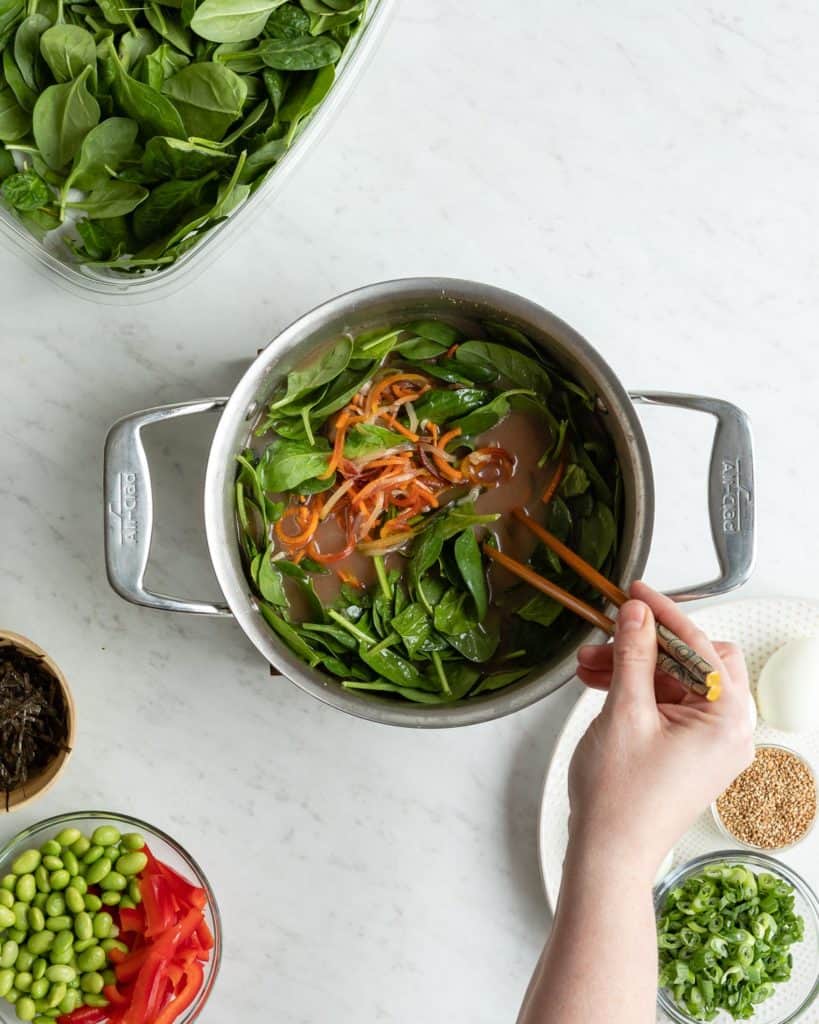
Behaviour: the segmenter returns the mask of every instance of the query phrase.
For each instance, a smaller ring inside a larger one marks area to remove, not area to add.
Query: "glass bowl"
[[[791,980],[777,984],[773,995],[758,1006],[751,1020],[756,1024],[790,1024],[801,1019],[819,996],[819,899],[805,880],[784,864],[766,854],[727,849],[714,851],[692,859],[670,872],[654,890],[654,911],[658,917],[669,893],[690,877],[710,865],[725,863],[742,866],[757,873],[767,872],[788,882],[795,890],[795,912],[803,917],[805,925],[804,941],[792,946],[793,966]],[[658,990],[658,1007],[664,1017],[679,1024],[688,1024],[697,1018],[690,1017],[679,1009],[665,990]],[[727,1024],[734,1020],[728,1012],[722,1011],[714,1020],[718,1024]]]
[[[730,841],[745,849],[770,854],[782,852],[792,849],[803,842],[812,831],[815,825],[817,816],[815,813],[813,820],[803,834],[793,842],[779,847],[762,847],[754,845],[740,839],[726,826],[721,817],[716,800],[711,805],[711,812],[718,830]],[[796,750],[781,744],[766,742],[756,743],[755,754],[761,749],[770,748],[784,751],[799,760],[805,767],[813,779],[816,787],[816,775],[810,763],[800,754]]]
[[[114,825],[122,832],[138,832],[143,835],[152,853],[191,882],[204,889],[207,895],[207,904],[204,910],[206,921],[213,935],[214,943],[209,960],[203,966],[204,982],[191,1005],[179,1015],[174,1024],[189,1024],[199,1016],[211,993],[220,966],[222,946],[221,921],[214,893],[203,871],[186,850],[167,834],[142,820],[114,812],[89,810],[58,815],[39,822],[20,832],[0,849],[0,877],[7,873],[10,865],[19,854],[29,847],[37,847],[66,827],[74,826],[87,835],[100,825]],[[13,1005],[0,998],[0,1023],[5,1024],[19,1024]]]

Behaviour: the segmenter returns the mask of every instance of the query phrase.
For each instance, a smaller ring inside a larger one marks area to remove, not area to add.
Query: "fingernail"
[[[616,630],[618,634],[641,629],[646,621],[646,607],[642,602],[636,601],[630,601],[623,605],[618,614],[616,622]]]

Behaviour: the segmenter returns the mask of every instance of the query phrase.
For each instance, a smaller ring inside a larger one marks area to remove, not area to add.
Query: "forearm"
[[[526,994],[518,1024],[584,1024],[604,1018],[608,1024],[652,1024],[656,1019],[657,954],[650,871],[604,849],[593,850],[578,842],[570,844],[553,929]]]

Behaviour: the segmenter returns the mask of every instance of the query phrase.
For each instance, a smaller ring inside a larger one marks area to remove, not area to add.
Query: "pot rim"
[[[647,560],[654,520],[654,486],[649,451],[639,418],[626,390],[604,358],[570,325],[535,302],[495,286],[454,278],[422,277],[390,280],[357,288],[324,302],[295,320],[271,339],[242,376],[222,412],[208,455],[204,492],[205,527],[211,561],[225,599],[242,630],[270,664],[306,692],[329,705],[360,718],[384,724],[426,728],[465,726],[503,717],[539,701],[568,682],[576,672],[575,647],[549,669],[498,693],[450,705],[420,705],[383,701],[347,692],[321,673],[310,668],[286,647],[263,620],[240,565],[233,515],[226,515],[224,486],[235,436],[240,429],[249,430],[259,411],[258,396],[272,376],[279,377],[275,367],[279,357],[320,332],[328,323],[345,315],[355,315],[385,300],[420,301],[440,300],[490,307],[511,321],[548,335],[581,358],[585,369],[595,379],[624,434],[637,484],[632,534],[619,581],[626,586],[640,576]],[[577,643],[599,642],[606,637],[601,630],[589,627]]]

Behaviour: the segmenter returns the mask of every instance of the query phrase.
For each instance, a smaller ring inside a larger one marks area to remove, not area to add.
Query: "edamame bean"
[[[33,982],[33,978],[30,972],[26,971],[18,971],[15,976],[14,987],[20,992],[25,993],[29,991]]]
[[[36,849],[29,849],[20,854],[12,864],[11,871],[16,875],[32,874],[40,864],[41,858],[40,852]]]
[[[121,837],[118,829],[111,825],[106,825],[97,827],[92,834],[91,839],[92,843],[105,847],[110,846],[119,842]]]
[[[11,928],[6,931],[6,939],[20,943],[22,943],[25,939],[27,934],[25,930],[21,930],[16,928]]]
[[[12,987],[14,982],[15,973],[11,968],[7,967],[0,970],[0,997],[5,998],[7,993]]]
[[[128,880],[125,876],[116,870],[111,870],[104,878],[101,885],[105,890],[110,891],[122,892],[127,888]]]
[[[79,863],[77,858],[70,849],[66,849],[63,853],[62,859],[64,867],[72,878],[79,874]]]
[[[66,965],[57,965],[53,964],[46,969],[45,976],[50,982],[61,982],[67,985],[76,978],[76,971],[72,966]]]
[[[49,876],[49,880],[52,890],[64,890],[68,885],[71,880],[71,877],[66,869],[62,868],[52,872]]]
[[[89,914],[83,910],[74,917],[74,930],[78,939],[83,940],[91,938],[94,933],[92,920]]]
[[[106,997],[96,994],[86,994],[84,1001],[87,1006],[99,1008],[108,1006],[108,1001]]]
[[[120,900],[119,907],[122,909],[135,909],[136,905],[134,901],[127,895],[123,893]]]
[[[36,1009],[34,1001],[30,996],[24,996],[18,1000],[15,1009],[18,1019],[25,1022],[32,1021],[36,1014]]]
[[[110,937],[113,923],[113,919],[110,913],[104,912],[97,914],[93,921],[93,934],[99,939],[104,939]]]
[[[99,845],[92,845],[82,857],[82,863],[89,866],[103,856],[104,848]]]
[[[6,889],[0,889],[0,905],[9,909],[13,907],[14,901],[14,897],[13,892]]]
[[[35,980],[43,979],[48,963],[45,958],[39,957],[33,961],[31,968],[31,973]]]
[[[15,919],[14,926],[17,929],[27,933],[28,922],[27,919],[28,907],[25,902],[15,902],[13,909]]]
[[[110,859],[106,857],[100,857],[86,871],[84,876],[88,885],[99,884],[110,872],[112,867],[112,863]]]
[[[25,947],[36,956],[41,956],[50,950],[54,941],[55,937],[54,933],[49,930],[44,930],[29,937]]]
[[[148,859],[146,854],[141,851],[135,851],[121,855],[116,862],[116,871],[125,876],[132,876],[140,874],[147,867]]]
[[[13,910],[5,906],[0,906],[0,930],[1,930],[15,926],[16,920],[15,914]]]
[[[95,894],[90,893],[83,897],[85,909],[91,913],[94,913],[100,910],[103,904],[100,898]]]
[[[53,893],[47,897],[45,906],[48,916],[59,916],[65,913],[66,906],[66,902],[62,895],[58,893]]]
[[[34,875],[38,891],[42,893],[48,894],[51,889],[48,870],[42,864],[35,870]]]
[[[15,987],[11,987],[8,991],[5,996],[5,998],[9,1003],[14,1004],[18,999],[20,995],[19,991]]]
[[[102,975],[97,971],[91,971],[83,974],[80,979],[80,987],[83,992],[91,994],[97,994],[101,993],[105,983]]]
[[[146,845],[143,837],[140,833],[124,833],[121,838],[121,843],[124,849],[131,851],[140,850]]]
[[[74,954],[79,954],[91,947],[97,944],[97,939],[93,936],[83,940],[77,940],[73,945]]]
[[[34,962],[35,956],[26,949],[21,949],[15,962],[14,966],[17,972],[28,971]]]
[[[45,918],[42,910],[34,906],[29,908],[27,915],[28,924],[30,929],[35,932],[39,932],[43,930],[45,926]]]
[[[52,1024],[52,1018],[48,1016],[41,1014],[34,1018],[33,1024]]]
[[[69,886],[65,891],[65,897],[63,903],[63,910],[67,909],[72,913],[76,914],[82,912],[85,908],[84,898],[75,887]]]
[[[44,976],[32,983],[30,991],[31,996],[36,1000],[42,999],[48,992],[50,988],[50,983]]]
[[[77,965],[80,971],[85,972],[94,972],[106,967],[107,959],[105,952],[98,946],[93,946],[79,955],[77,959]]]
[[[42,858],[42,864],[49,872],[61,869],[64,867],[64,863],[61,857],[52,855],[48,855]]]
[[[76,990],[69,988],[59,1006],[62,1015],[63,1014],[71,1013],[79,1004],[81,999],[80,995]]]
[[[0,968],[8,968],[13,966],[16,962],[19,952],[19,946],[17,942],[10,940],[6,940],[0,948]]]
[[[34,875],[30,873],[27,873],[19,876],[15,890],[16,899],[25,903],[30,903],[33,899],[37,889],[36,883]]]
[[[57,1007],[65,997],[68,990],[67,985],[63,982],[59,982],[51,985],[47,1000],[49,1008]]]
[[[40,850],[41,855],[59,855],[61,851],[61,848],[54,838],[46,841],[41,845]]]
[[[16,885],[17,877],[13,874],[9,873],[4,875],[0,883],[0,888],[7,891],[13,892]]]
[[[78,858],[82,857],[91,847],[91,841],[86,837],[81,835],[70,847],[70,849],[74,855]]]
[[[47,899],[48,898],[46,894],[42,892],[37,892],[34,897],[32,902],[32,906],[36,907],[37,909],[44,910]]]
[[[102,893],[101,899],[103,904],[107,906],[116,906],[120,904],[121,900],[121,893],[114,891],[107,891]]]
[[[60,832],[56,837],[56,842],[63,848],[68,847],[81,838],[82,834],[79,829],[72,827],[67,827]]]
[[[72,924],[71,918],[67,915],[59,915],[61,916],[49,917],[46,921],[46,927],[55,933],[64,931],[71,928]]]
[[[81,874],[71,879],[69,886],[71,888],[75,888],[81,895],[85,895],[88,888],[88,884],[86,880]]]
[[[124,953],[128,953],[128,946],[122,942],[112,938],[101,940],[100,946],[104,952],[109,953],[114,949],[116,949]]]

